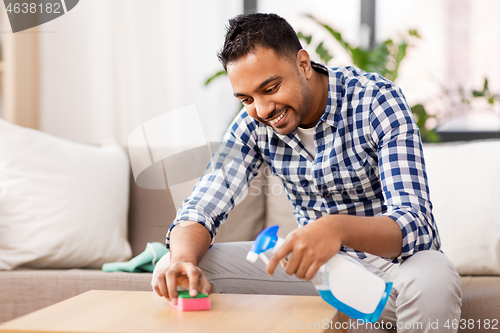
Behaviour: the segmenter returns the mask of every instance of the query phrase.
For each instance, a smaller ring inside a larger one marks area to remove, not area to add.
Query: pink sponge
[[[189,291],[185,290],[186,291],[178,291],[177,305],[173,305],[170,301],[170,305],[180,311],[193,311],[206,310],[210,310],[211,306],[209,297],[206,294],[198,293],[197,296],[193,297],[189,295]]]

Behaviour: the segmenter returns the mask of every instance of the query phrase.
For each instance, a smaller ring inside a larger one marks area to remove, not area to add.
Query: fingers
[[[267,273],[272,276],[274,273],[276,267],[281,260],[285,259],[285,258],[292,250],[293,242],[288,239],[287,239],[279,249],[275,251],[269,262],[269,263],[266,268]]]
[[[199,290],[201,290],[201,277],[204,276],[200,269],[199,268],[194,266],[191,266],[186,269],[186,273],[188,278],[189,287],[188,285],[190,296],[195,297],[198,293]]]
[[[295,239],[296,240],[290,240],[291,245],[293,242],[293,249],[287,264],[285,268],[285,273],[289,275],[296,275],[296,277],[300,279],[304,279],[307,271],[314,261],[315,257],[313,252],[308,245],[299,240]]]
[[[269,275],[273,274],[279,261],[289,255],[288,261],[284,269],[286,274],[295,276],[300,279],[311,280],[320,268],[331,256],[325,251],[325,247],[320,244],[323,239],[317,236],[302,232],[294,232],[289,235],[281,247],[275,251],[266,268]],[[326,248],[330,251],[328,244]]]
[[[321,264],[319,263],[312,263],[308,268],[303,278],[305,280],[310,281],[316,274],[321,266]]]
[[[154,269],[152,278],[151,285],[153,289],[159,296],[168,298],[168,293],[164,274],[169,265],[170,261],[170,256],[168,252],[167,254],[160,259],[157,263],[155,269]]]
[[[313,257],[310,255],[305,254],[301,252],[298,252],[302,255],[298,259],[297,256],[293,255],[292,256],[289,264],[285,272],[290,275],[295,274],[297,278],[302,279],[306,278],[305,277],[306,273],[313,263]]]
[[[164,297],[169,298],[168,294],[167,287],[165,279],[164,278],[161,282],[156,284],[156,288],[155,286],[154,289],[158,295]]]
[[[152,286],[154,290],[158,295],[166,298],[174,304],[177,304],[177,295],[178,297],[177,286],[183,286],[189,289],[189,294],[193,297],[197,295],[198,291],[208,294],[212,292],[212,287],[200,269],[192,263],[176,263],[163,267],[156,267],[154,273],[153,272]]]
[[[212,286],[208,281],[204,274],[203,273],[201,280],[201,292],[208,295],[212,293]]]
[[[267,273],[271,276],[273,275],[276,267],[280,259],[277,258],[273,255],[268,264],[266,268]]]
[[[180,271],[178,266],[174,265],[174,267],[166,271],[165,276],[166,285],[167,289],[167,294],[165,297],[169,299],[175,306],[177,303],[177,278],[184,273]]]

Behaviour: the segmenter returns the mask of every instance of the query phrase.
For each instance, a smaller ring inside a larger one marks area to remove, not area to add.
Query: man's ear
[[[296,60],[297,62],[297,66],[300,72],[304,75],[306,79],[310,79],[311,78],[313,73],[313,69],[312,69],[309,55],[307,51],[303,49],[302,49],[298,51]]]

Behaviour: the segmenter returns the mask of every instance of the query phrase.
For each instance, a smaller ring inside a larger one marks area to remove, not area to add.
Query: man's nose
[[[261,98],[254,101],[256,102],[255,104],[257,116],[263,120],[267,120],[272,114],[275,109],[275,103],[265,98]]]

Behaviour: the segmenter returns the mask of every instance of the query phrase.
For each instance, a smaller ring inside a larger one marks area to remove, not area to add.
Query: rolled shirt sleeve
[[[422,250],[439,249],[440,245],[439,237],[432,212],[432,205],[430,201],[428,184],[422,145],[418,128],[404,97],[399,88],[391,84],[390,88],[382,87],[375,95],[372,105],[372,111],[370,119],[372,130],[372,138],[378,148],[378,163],[380,175],[380,180],[384,197],[384,203],[387,209],[383,215],[391,217],[400,226],[402,233],[402,252],[393,262],[402,262],[416,252]]]

